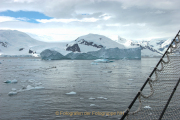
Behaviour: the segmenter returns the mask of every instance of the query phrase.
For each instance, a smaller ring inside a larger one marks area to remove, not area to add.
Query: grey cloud
[[[170,36],[174,35],[174,32],[180,28],[180,23],[179,19],[180,19],[179,13],[180,9],[179,7],[180,1],[178,0],[33,0],[30,2],[12,2],[12,0],[0,0],[1,4],[0,5],[0,11],[11,10],[15,11],[19,10],[38,11],[43,13],[48,16],[60,19],[66,18],[67,19],[78,19],[80,20],[84,18],[92,18],[100,19],[96,22],[81,22],[59,23],[52,23],[40,24],[34,27],[42,26],[49,27],[64,27],[71,28],[71,27],[97,31],[108,31],[117,33],[122,33],[124,38],[143,38],[147,36],[151,37],[152,36],[160,36],[164,37],[165,33]],[[112,16],[109,20],[104,20],[101,16],[105,14]],[[120,24],[120,26],[107,26],[107,24]],[[3,23],[3,26],[6,26],[11,23]],[[144,26],[139,25],[144,23]],[[83,14],[89,14],[87,15],[81,15]]]

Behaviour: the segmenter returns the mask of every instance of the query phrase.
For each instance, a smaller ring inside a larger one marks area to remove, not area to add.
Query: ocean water
[[[118,119],[121,117],[122,113],[128,106],[139,90],[142,85],[148,77],[160,58],[143,58],[140,60],[116,60],[110,63],[101,63],[93,64],[91,60],[67,60],[43,61],[38,58],[0,58],[0,79],[0,119],[5,120],[50,120],[54,119],[73,120],[91,120]],[[17,80],[17,83],[3,83],[8,80],[10,81]]]

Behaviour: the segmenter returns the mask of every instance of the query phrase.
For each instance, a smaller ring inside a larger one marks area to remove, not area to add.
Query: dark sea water
[[[73,120],[84,120],[86,119],[90,120],[119,119],[122,113],[128,106],[139,90],[159,60],[159,58],[143,58],[140,60],[116,60],[110,63],[105,63],[91,64],[93,60],[67,60],[47,61],[43,61],[38,58],[0,58],[0,79],[0,120],[50,120],[54,119]],[[4,83],[4,81],[15,79],[19,82],[15,83]],[[17,92],[17,94],[9,96],[8,94],[10,91]]]

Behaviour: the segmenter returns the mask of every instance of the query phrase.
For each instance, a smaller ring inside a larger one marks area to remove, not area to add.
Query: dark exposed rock
[[[19,51],[21,51],[25,48],[20,48]]]
[[[9,43],[5,42],[0,42],[0,43],[3,47],[7,47],[7,44]]]
[[[33,53],[33,51],[29,49],[29,53]]]
[[[79,41],[79,44],[82,44],[95,47],[100,48],[104,47],[101,45],[93,44],[93,42],[88,42],[83,39]]]
[[[29,49],[29,53],[33,53],[33,54],[37,52]]]
[[[142,49],[140,50],[147,49],[148,49],[153,52],[158,52],[156,53],[163,54],[158,51],[154,49],[149,46],[143,46],[139,44],[135,44],[131,43],[132,46],[138,46]]]
[[[77,52],[75,51],[80,52],[81,52],[79,47],[78,44],[73,44],[75,45],[69,46],[65,49],[68,51]]]

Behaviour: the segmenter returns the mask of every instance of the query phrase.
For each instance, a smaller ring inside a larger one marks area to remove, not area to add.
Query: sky
[[[0,29],[17,30],[28,33],[32,36],[37,37],[41,37],[45,41],[71,41],[76,39],[77,37],[91,33],[103,35],[108,37],[113,40],[117,40],[119,36],[126,39],[137,40],[148,40],[158,38],[173,38],[180,29],[180,0],[0,0]]]

